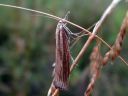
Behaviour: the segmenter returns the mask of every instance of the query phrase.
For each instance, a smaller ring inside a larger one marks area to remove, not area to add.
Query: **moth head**
[[[70,11],[68,11],[64,17],[64,18],[59,21],[59,24],[63,24],[66,25],[68,23],[64,20],[68,20],[68,14],[70,14]]]
[[[67,24],[66,20],[65,22],[66,19],[64,18],[63,20],[62,18],[59,22],[59,24]]]

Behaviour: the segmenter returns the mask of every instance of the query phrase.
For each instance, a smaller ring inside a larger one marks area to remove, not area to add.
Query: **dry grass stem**
[[[102,25],[107,17],[110,15],[113,10],[121,0],[113,0],[112,2],[104,12],[100,19],[97,23],[95,27],[94,26],[93,34],[96,34],[99,30]]]
[[[123,41],[126,34],[126,33],[128,26],[128,16],[127,14],[123,21],[122,25],[118,34],[115,42],[110,50],[106,53],[104,58],[103,61],[103,65],[105,65],[109,60],[113,60],[111,61],[115,60],[115,58],[119,56],[122,46]]]
[[[44,15],[50,18],[58,21],[63,19],[63,21],[72,25],[88,33],[92,33],[90,32],[84,28],[74,23],[59,17],[45,12],[40,11],[27,8],[18,6],[11,5],[5,4],[0,4],[0,6],[8,7],[13,8],[19,9],[32,12],[37,13],[43,15]]]
[[[99,76],[100,71],[101,67],[102,63],[101,65],[102,61],[102,57],[100,53],[99,48],[97,45],[96,47],[94,47],[93,51],[90,57],[91,65],[90,63],[91,68],[90,66],[91,74],[92,77],[90,82],[85,93],[85,96],[90,96],[91,93],[94,87],[94,85],[96,81]]]
[[[95,37],[97,38],[104,44],[111,50],[112,49],[110,45],[105,41],[101,38],[97,36]],[[128,66],[128,62],[127,64],[126,59],[125,61],[123,57],[119,55],[118,58],[119,56],[119,58],[124,64]]]
[[[99,30],[105,20],[110,14],[116,6],[120,1],[121,0],[113,0],[112,2],[108,7],[103,14],[101,18],[97,23],[94,28],[93,32],[92,33],[89,37],[88,39],[79,53],[73,63],[70,69],[71,69],[71,72],[74,68],[78,63],[78,62],[83,55],[87,49],[88,47],[91,43],[95,37],[95,36]]]

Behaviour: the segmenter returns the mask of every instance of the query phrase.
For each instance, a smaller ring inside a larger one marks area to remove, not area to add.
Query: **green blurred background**
[[[31,12],[12,8],[4,7],[0,7],[0,96],[46,96],[48,90],[52,81],[52,72],[53,70],[52,65],[54,61],[55,57],[55,32],[57,21],[51,19],[46,16],[42,16]],[[70,10],[69,20],[85,28],[89,27],[98,21],[104,11],[111,2],[113,0],[0,0],[0,3],[4,4],[8,4],[25,7],[42,11],[50,13],[60,17],[65,17],[63,16]],[[109,62],[108,65],[103,68],[100,78],[97,80],[92,96],[128,96],[128,67],[118,58],[113,62]],[[89,82],[89,76],[90,78],[89,69],[89,56],[95,43],[91,44],[86,53],[80,61],[78,66],[73,72],[70,77],[70,85],[69,90],[65,92],[61,92],[61,96],[83,96],[85,90]],[[102,33],[99,35],[107,42],[111,45],[113,44],[118,33],[123,19],[128,8],[128,3],[125,2],[125,0],[121,0],[123,1],[118,5],[114,11],[108,18],[101,28]],[[87,36],[85,36],[71,49],[71,53],[73,56],[75,58],[80,50],[87,39]],[[128,60],[128,45],[127,38],[125,38],[121,54],[127,62]],[[109,50],[103,43],[101,49],[103,55]],[[70,25],[68,25],[72,32],[79,32],[79,29]]]

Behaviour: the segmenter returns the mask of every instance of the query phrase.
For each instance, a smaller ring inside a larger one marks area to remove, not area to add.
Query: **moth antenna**
[[[68,16],[70,13],[70,11],[68,11],[65,16],[64,19],[67,20],[68,20]]]

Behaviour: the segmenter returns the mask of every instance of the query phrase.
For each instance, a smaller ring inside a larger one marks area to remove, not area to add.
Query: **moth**
[[[66,15],[64,19],[61,19],[58,23],[56,30],[56,35],[55,33],[56,39],[56,51],[55,49],[56,53],[55,51],[56,56],[54,57],[56,57],[55,62],[55,66],[53,76],[54,76],[53,81],[53,85],[56,87],[54,88],[58,88],[62,90],[66,90],[68,87],[68,81],[70,69],[69,66],[70,68],[70,64],[71,56],[69,46],[70,40],[70,36],[68,36],[72,33],[71,32],[66,26],[66,22],[64,20],[66,19],[67,15]]]

